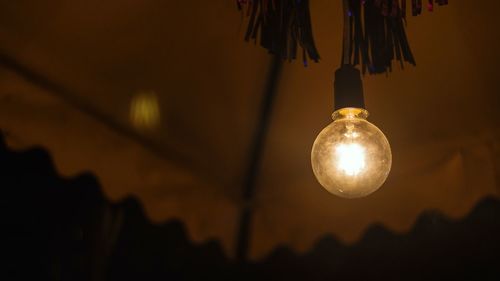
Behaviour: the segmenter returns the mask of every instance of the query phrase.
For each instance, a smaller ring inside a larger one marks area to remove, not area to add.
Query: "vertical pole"
[[[262,100],[259,117],[253,136],[252,142],[250,145],[248,157],[249,160],[243,184],[243,197],[244,205],[241,210],[236,241],[236,258],[238,262],[243,262],[247,260],[250,246],[250,235],[253,212],[253,201],[256,190],[256,186],[258,174],[261,162],[264,145],[270,123],[273,104],[276,96],[279,79],[282,69],[283,61],[280,57],[275,55],[272,59],[269,70]]]

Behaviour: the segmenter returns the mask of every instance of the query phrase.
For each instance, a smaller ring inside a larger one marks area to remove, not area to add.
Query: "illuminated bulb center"
[[[368,114],[367,110],[355,108],[344,108],[333,112],[333,122],[323,129],[315,140],[311,153],[311,163],[314,174],[322,186],[330,192],[341,197],[350,198],[357,198],[365,196],[377,190],[385,181],[389,173],[392,162],[392,156],[389,144],[383,133],[375,126],[366,120]]]
[[[338,155],[338,159],[337,168],[344,172],[346,174],[350,176],[355,176],[359,174],[365,167],[365,149],[360,145],[356,143],[350,144],[341,144],[336,147],[336,152]]]

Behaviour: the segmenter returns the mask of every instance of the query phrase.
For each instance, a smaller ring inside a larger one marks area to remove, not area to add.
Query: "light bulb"
[[[332,114],[333,122],[322,130],[314,142],[311,154],[311,161],[314,174],[321,185],[331,193],[344,198],[356,198],[368,195],[379,189],[386,179],[391,168],[392,158],[390,146],[386,137],[377,127],[366,120],[368,114],[366,110],[358,108],[342,108]]]

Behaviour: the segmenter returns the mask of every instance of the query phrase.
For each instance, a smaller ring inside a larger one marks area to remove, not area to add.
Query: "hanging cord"
[[[352,30],[352,24],[353,24],[350,0],[343,0],[343,32],[342,43],[343,47],[342,54],[342,61],[339,69],[335,70],[334,87],[334,112],[343,108],[365,108],[363,92],[363,88],[360,71],[351,63],[353,39]]]
[[[343,65],[347,65],[351,64],[351,59],[350,61],[351,53],[351,26],[350,17],[349,0],[343,0],[343,42],[342,61],[341,66]]]

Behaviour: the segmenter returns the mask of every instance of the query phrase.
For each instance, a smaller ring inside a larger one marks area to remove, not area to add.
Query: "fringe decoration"
[[[305,66],[308,64],[308,59],[318,62],[320,58],[314,42],[310,17],[309,4],[309,0],[236,0],[238,9],[244,13],[248,19],[248,24],[245,36],[246,41],[252,40],[257,44],[257,37],[260,37],[260,45],[269,51],[269,53],[276,55],[285,60],[291,61],[297,59],[298,45],[302,48],[302,59]]]
[[[423,7],[422,0],[349,0],[349,27],[350,33],[345,40],[349,40],[349,64],[355,65],[360,64],[363,74],[367,71],[371,74],[385,73],[392,71],[392,61],[397,60],[403,69],[405,63],[416,65],[405,30],[408,6],[413,16],[421,15]],[[270,52],[286,60],[291,61],[296,59],[299,44],[302,50],[302,60],[306,67],[309,59],[318,62],[320,58],[314,42],[309,9],[309,0],[236,0],[237,7],[248,18],[248,24],[245,35],[245,41],[253,40],[256,44],[259,36],[260,45]],[[448,0],[427,0],[427,11],[433,11],[436,5],[448,5]],[[411,5],[407,5],[407,1],[411,1]]]
[[[361,64],[361,68],[363,73],[367,71],[372,74],[386,73],[392,71],[392,60],[398,60],[402,69],[405,62],[412,65],[416,65],[405,30],[406,20],[406,0],[349,0],[349,4],[350,28],[351,32],[349,38],[351,46],[349,56],[353,65]],[[422,0],[411,0],[411,12],[413,16],[420,15],[422,11]],[[435,2],[439,5],[446,5],[448,0],[428,0],[427,9],[433,11]]]

